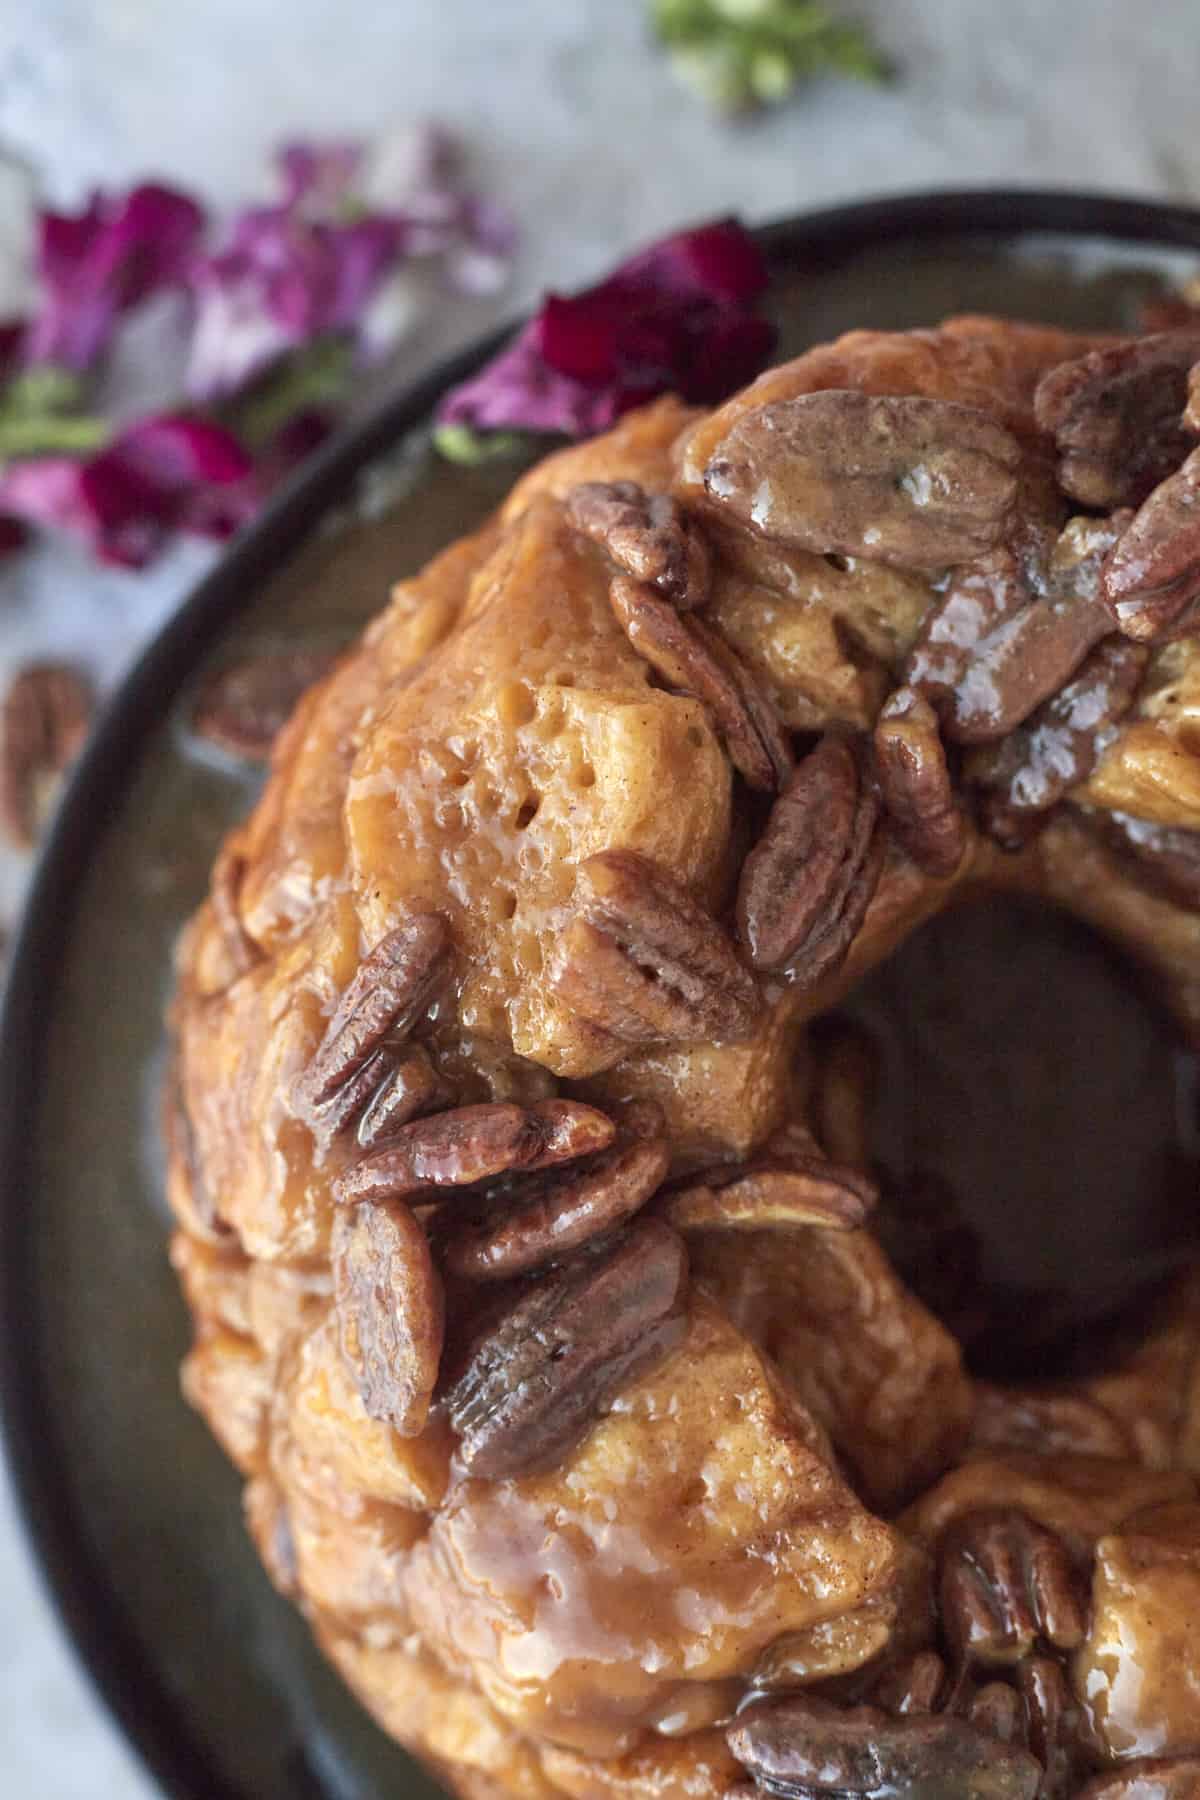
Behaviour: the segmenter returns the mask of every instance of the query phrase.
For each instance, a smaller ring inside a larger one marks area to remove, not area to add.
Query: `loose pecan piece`
[[[873,1707],[839,1708],[827,1701],[798,1693],[783,1698],[758,1700],[741,1712],[726,1733],[730,1751],[764,1789],[788,1800],[900,1800],[1034,1800],[1042,1772],[1033,1757],[1019,1748],[1004,1744],[963,1720],[946,1714],[893,1717]]]
[[[1189,370],[1200,358],[1200,325],[1129,340],[1091,352],[1049,370],[1037,387],[1034,404],[1038,427],[1053,436],[1059,455],[1058,480],[1065,492],[1089,507],[1104,508],[1137,504],[1187,456],[1193,441],[1182,422]]]
[[[935,1650],[923,1650],[887,1667],[871,1687],[871,1703],[896,1716],[928,1714],[937,1711],[948,1687],[947,1674],[943,1660]]]
[[[792,1130],[787,1140],[768,1147],[766,1154],[745,1164],[724,1164],[691,1176],[663,1198],[663,1213],[680,1230],[725,1229],[755,1230],[809,1226],[839,1230],[855,1229],[863,1224],[879,1199],[876,1184],[860,1170],[836,1164],[823,1155],[809,1133]]]
[[[486,1212],[447,1238],[442,1256],[447,1269],[472,1280],[495,1280],[520,1275],[554,1262],[625,1223],[653,1196],[666,1175],[671,1153],[664,1139],[615,1146],[591,1159],[518,1181],[509,1192],[490,1198]]]
[[[733,762],[749,785],[760,790],[775,790],[793,765],[789,743],[772,705],[730,646],[699,620],[682,618],[674,606],[648,585],[618,576],[609,588],[613,610],[633,646],[668,685],[694,697],[705,707]]]
[[[1006,848],[1019,849],[1063,795],[1090,774],[1118,722],[1133,704],[1149,654],[1144,647],[1113,635],[1094,650],[1072,680],[999,745],[980,750],[971,758],[967,773],[972,783],[985,790],[981,803],[981,818],[990,834]]]
[[[1118,628],[1127,636],[1142,642],[1164,642],[1197,629],[1197,602],[1200,598],[1200,452],[1198,448],[1149,495],[1109,554],[1102,570],[1102,592]]]
[[[1146,889],[1190,910],[1200,910],[1200,832],[1168,827],[1125,814],[1093,808],[1079,809],[1074,814],[1120,859],[1128,875]]]
[[[1013,436],[983,411],[928,397],[880,397],[853,390],[823,390],[764,406],[743,415],[716,447],[703,476],[709,497],[741,522],[770,539],[818,553],[859,556],[911,569],[934,570],[970,559],[996,544],[1015,501],[1021,452]]]
[[[957,742],[984,742],[1005,736],[1064,684],[1093,647],[1111,631],[1111,616],[1099,592],[1104,561],[1132,515],[1125,512],[1103,520],[1075,518],[1054,538],[1048,531],[1031,531],[1020,546],[1004,545],[955,573],[940,604],[931,612],[905,666],[906,683],[936,704],[945,736]]]
[[[884,846],[883,834],[877,831],[878,801],[864,783],[858,757],[846,739],[829,733],[795,769],[774,805],[764,833],[747,858],[741,874],[736,909],[740,932],[755,969],[784,972],[808,987],[840,965],[862,923],[879,878]]]
[[[366,956],[340,1000],[316,1052],[293,1091],[298,1114],[312,1124],[332,1102],[342,1124],[376,1091],[390,1063],[381,1051],[386,1039],[402,1038],[425,1010],[446,970],[449,956],[449,933],[440,915],[419,913],[386,935]]]
[[[949,878],[960,865],[967,843],[967,820],[956,798],[935,713],[928,701],[911,687],[901,687],[891,695],[881,711],[874,735],[876,771],[884,807],[893,835],[917,866],[934,878]]]
[[[33,846],[57,779],[78,755],[88,731],[93,703],[91,688],[79,673],[62,663],[30,664],[17,672],[8,685],[0,711],[0,823],[9,839],[20,848]]]
[[[1186,1755],[1181,1757],[1151,1758],[1122,1763],[1116,1770],[1095,1776],[1078,1790],[1075,1800],[1200,1800],[1200,1755]]]
[[[732,943],[718,922],[660,867],[635,852],[615,850],[598,853],[579,866],[578,911],[563,933],[548,976],[556,992],[573,1010],[618,1038],[634,1043],[735,1038],[749,1033],[760,1003],[753,977],[741,966]]]
[[[449,1420],[460,1437],[459,1458],[471,1475],[501,1478],[551,1467],[574,1445],[621,1387],[679,1344],[686,1328],[683,1307],[687,1257],[681,1239],[659,1220],[639,1219],[603,1250],[585,1250],[559,1274],[539,1280],[496,1324],[448,1395]]]
[[[1087,1615],[1077,1574],[1061,1538],[1017,1508],[997,1507],[969,1512],[953,1522],[940,1546],[938,1591],[944,1634],[959,1662],[988,1665],[1011,1664],[1030,1654],[1039,1640],[1065,1652],[1079,1647],[1087,1631]]]
[[[338,1215],[333,1226],[332,1259],[336,1311],[342,1357],[352,1371],[367,1414],[409,1437],[424,1428],[439,1368],[444,1328],[443,1294],[424,1231],[402,1201],[364,1205]]]
[[[615,1134],[613,1122],[595,1108],[568,1100],[547,1100],[526,1108],[510,1103],[488,1103],[462,1107],[414,1121],[398,1130],[384,1145],[365,1156],[334,1183],[334,1198],[342,1204],[432,1194],[443,1188],[464,1188],[518,1170],[539,1170],[605,1149]]]
[[[708,547],[698,527],[669,494],[649,494],[635,481],[581,483],[567,495],[567,513],[575,527],[601,546],[621,569],[637,582],[652,585],[679,610],[703,606],[710,595],[711,563]]]
[[[251,760],[265,760],[303,692],[327,672],[336,659],[331,651],[295,649],[247,656],[212,673],[201,686],[191,713],[192,730],[199,736],[236,755]]]

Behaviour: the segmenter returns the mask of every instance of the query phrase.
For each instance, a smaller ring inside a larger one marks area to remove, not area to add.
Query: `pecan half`
[[[481,1219],[469,1223],[447,1239],[442,1255],[446,1267],[455,1273],[474,1280],[496,1280],[523,1274],[560,1259],[623,1224],[655,1194],[666,1174],[671,1154],[665,1140],[657,1139],[615,1147],[590,1160],[521,1180],[512,1190],[493,1201]]]
[[[1200,596],[1200,449],[1192,451],[1179,469],[1159,484],[1145,501],[1108,556],[1102,571],[1102,592],[1117,625],[1126,636],[1144,642],[1163,642],[1196,630],[1196,604]]]
[[[265,760],[301,695],[333,666],[335,654],[329,651],[294,649],[247,656],[212,673],[202,684],[192,708],[190,725],[195,734],[231,753],[250,760]]]
[[[362,1206],[336,1216],[331,1249],[335,1300],[341,1354],[353,1374],[367,1414],[409,1437],[423,1430],[437,1377],[444,1332],[443,1294],[424,1231],[404,1203],[394,1202]]]
[[[862,923],[879,878],[884,845],[882,833],[877,832],[878,802],[864,784],[858,758],[846,739],[829,733],[795,769],[774,805],[764,833],[747,858],[740,878],[736,911],[740,931],[755,969],[783,972],[810,986],[841,963]]]
[[[962,1711],[969,1723],[989,1736],[1007,1744],[1017,1744],[1027,1748],[1024,1712],[1021,1697],[1014,1688],[1001,1681],[992,1681],[984,1685],[971,1695]],[[1043,1800],[1042,1792],[1039,1788],[1039,1800]]]
[[[1074,1792],[1087,1760],[1082,1739],[1085,1727],[1082,1709],[1073,1694],[1059,1659],[1047,1656],[1029,1656],[1018,1665],[1016,1675],[1023,1708],[1026,1744],[1045,1770],[1040,1800],[1067,1800]]]
[[[1019,547],[1003,546],[955,573],[940,604],[930,614],[904,668],[906,683],[936,703],[946,737],[959,742],[983,742],[1005,736],[1064,684],[1094,646],[1111,631],[1111,616],[1100,592],[1104,561],[1131,516],[1126,512],[1104,520],[1072,518],[1055,539],[1044,530],[1031,532]]]
[[[421,1045],[407,1046],[395,1063],[385,1058],[386,1065],[359,1120],[356,1136],[361,1148],[371,1149],[390,1138],[403,1126],[419,1116],[449,1105],[451,1097]]]
[[[818,553],[859,556],[911,569],[934,570],[972,558],[997,543],[1016,497],[1021,450],[1012,435],[983,411],[929,397],[880,397],[853,390],[823,390],[763,406],[743,415],[716,447],[703,476],[709,497],[741,522],[770,539]]]
[[[1038,426],[1053,436],[1059,456],[1058,481],[1065,492],[1086,505],[1099,508],[1139,504],[1160,480],[1176,468],[1192,447],[1192,438],[1182,424],[1189,370],[1200,358],[1200,325],[1134,339],[1091,352],[1047,371],[1036,389],[1034,405]]]
[[[900,1795],[922,1800],[1034,1800],[1042,1773],[1037,1762],[1023,1750],[1002,1743],[963,1720],[946,1714],[893,1717],[873,1707],[839,1708],[827,1701],[798,1693],[782,1698],[757,1701],[741,1712],[726,1734],[731,1752],[765,1790],[789,1800],[897,1800]]]
[[[403,1037],[426,1009],[448,965],[450,942],[446,924],[438,914],[418,914],[386,935],[366,956],[340,1000],[318,1048],[293,1093],[298,1112],[309,1121],[377,1057],[386,1038]],[[374,1064],[374,1077],[367,1085],[359,1079],[354,1091],[358,1105],[374,1092],[384,1071],[382,1058]],[[338,1111],[348,1113],[344,1093]]]
[[[1079,1647],[1087,1631],[1087,1617],[1077,1573],[1059,1536],[1016,1508],[999,1507],[977,1510],[958,1517],[945,1534],[940,1549],[938,1591],[944,1633],[951,1649],[960,1662],[990,1665],[1014,1663],[1029,1655],[1039,1640],[1065,1652]]]
[[[383,1147],[363,1157],[334,1183],[334,1199],[344,1204],[434,1194],[445,1188],[466,1188],[517,1170],[538,1170],[607,1148],[616,1132],[612,1121],[596,1109],[579,1102],[552,1099],[525,1108],[511,1103],[487,1103],[462,1107],[414,1121],[398,1130]]]
[[[1123,1763],[1113,1772],[1096,1775],[1078,1790],[1075,1800],[1200,1800],[1200,1755],[1186,1755],[1181,1757],[1149,1758]]]
[[[871,1703],[894,1715],[925,1714],[936,1712],[948,1686],[947,1674],[943,1660],[935,1650],[923,1650],[887,1667],[871,1687]]]
[[[1019,849],[1063,795],[1090,774],[1118,722],[1133,704],[1149,652],[1143,647],[1113,635],[1094,649],[1072,680],[999,745],[976,752],[967,768],[971,783],[985,790],[980,809],[983,823],[991,835],[1006,848]]]
[[[1007,1388],[984,1382],[975,1383],[975,1409],[970,1443],[974,1452],[1018,1451],[1050,1456],[1081,1455],[1137,1461],[1136,1447],[1126,1426],[1090,1395],[1045,1386],[1031,1389]]]
[[[1081,807],[1074,815],[1119,858],[1128,876],[1144,888],[1190,910],[1200,910],[1200,832],[1164,826],[1123,813]]]
[[[555,992],[577,1013],[622,1040],[635,1043],[736,1038],[748,1034],[761,1004],[753,978],[742,966],[731,942],[719,923],[661,868],[636,852],[613,850],[596,854],[579,866],[578,911],[562,935],[548,975]]]
[[[92,689],[80,674],[62,663],[31,664],[19,670],[10,681],[0,708],[0,824],[9,840],[22,849],[34,844],[58,778],[77,756],[87,735],[93,708]]]
[[[566,503],[571,523],[605,550],[615,563],[638,583],[651,584],[680,611],[704,605],[710,595],[711,561],[707,544],[696,523],[685,514],[676,500],[665,494],[649,494],[637,482],[627,481],[582,483],[569,492]]]
[[[609,588],[612,607],[631,644],[669,686],[697,698],[706,709],[736,768],[752,788],[775,790],[793,765],[789,743],[772,705],[730,646],[700,620],[682,618],[674,606],[648,585],[618,576]]]
[[[558,1275],[543,1278],[516,1302],[492,1329],[447,1397],[451,1424],[460,1437],[459,1457],[470,1474],[498,1478],[538,1471],[559,1461],[625,1384],[679,1344],[687,1327],[682,1307],[686,1277],[686,1254],[681,1239],[659,1220],[636,1220],[607,1249],[584,1252]]]
[[[883,804],[893,835],[918,867],[935,878],[949,878],[961,863],[969,835],[966,818],[956,798],[935,713],[928,701],[911,687],[901,687],[891,695],[881,711],[874,735],[876,772]]]
[[[754,1230],[808,1226],[839,1230],[855,1229],[863,1224],[879,1199],[876,1184],[860,1170],[835,1164],[823,1155],[806,1132],[804,1148],[791,1144],[745,1165],[727,1164],[693,1175],[664,1198],[663,1213],[680,1230],[727,1229]]]

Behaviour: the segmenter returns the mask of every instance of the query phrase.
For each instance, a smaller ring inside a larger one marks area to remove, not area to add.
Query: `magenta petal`
[[[515,428],[538,432],[557,432],[576,437],[590,435],[608,428],[619,415],[619,395],[611,386],[591,389],[549,368],[538,348],[535,320],[481,372],[448,394],[437,412],[440,423],[461,423],[483,432]]]
[[[362,160],[363,145],[350,140],[321,143],[310,140],[298,140],[282,146],[275,157],[281,179],[283,206],[291,208],[302,202],[314,202],[323,209],[334,209],[346,199]]]
[[[195,486],[227,486],[245,479],[252,470],[252,461],[236,437],[221,426],[192,414],[150,416],[130,427],[105,454],[131,476],[162,495],[171,495]]]
[[[534,322],[534,340],[539,352],[551,369],[585,384],[598,385],[614,380],[619,372],[618,340],[623,320],[622,306],[592,292],[575,297],[547,295]]]
[[[683,396],[694,404],[716,404],[749,382],[762,370],[775,342],[775,330],[769,320],[758,316],[732,312],[713,321],[696,346],[686,380],[682,385]]]
[[[464,424],[480,432],[507,430],[557,431],[578,437],[605,429],[631,407],[672,389],[688,401],[713,403],[743,384],[760,370],[774,340],[773,327],[750,308],[766,281],[766,268],[755,241],[735,221],[723,220],[661,241],[629,259],[609,278],[578,296],[550,295],[520,336],[484,370],[445,398],[438,415],[441,423]]]
[[[204,213],[189,197],[161,185],[145,184],[121,196],[95,195],[81,215],[46,213],[42,215],[38,265],[45,291],[43,305],[31,324],[24,348],[27,362],[51,362],[76,370],[87,369],[107,347],[120,315],[158,289],[181,281],[204,225]]]
[[[395,260],[402,240],[402,227],[397,221],[377,216],[365,218],[342,228],[327,228],[326,251],[330,261],[330,287],[328,309],[321,329],[336,329],[350,326],[356,323],[386,272]]]
[[[18,319],[0,320],[0,379],[7,378],[18,360],[27,329],[25,321]]]
[[[670,294],[693,295],[719,301],[747,301],[764,293],[769,278],[765,260],[755,239],[735,219],[722,219],[658,241],[620,265],[609,280],[615,286],[647,285]]]
[[[220,502],[221,494],[238,495],[251,478],[252,464],[236,439],[212,422],[179,414],[140,420],[104,451],[86,460],[51,456],[11,464],[0,473],[0,512],[68,532],[84,541],[101,561],[140,568],[156,554],[172,531],[191,527],[206,514],[232,516],[234,501]],[[230,530],[249,516],[248,502],[239,499]]]
[[[163,536],[161,524],[142,515],[142,496],[119,469],[108,466],[105,453],[88,463],[67,457],[46,457],[8,465],[0,476],[0,509],[30,523],[65,531],[82,540],[100,560],[140,568],[156,550]]]

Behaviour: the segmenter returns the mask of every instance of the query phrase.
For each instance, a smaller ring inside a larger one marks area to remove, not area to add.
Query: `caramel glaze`
[[[518,484],[497,521],[400,586],[359,647],[305,698],[278,743],[265,797],[225,851],[220,907],[203,906],[182,940],[173,1024],[186,1133],[174,1132],[170,1188],[182,1226],[174,1252],[198,1325],[185,1386],[247,1478],[247,1515],[272,1578],[303,1607],[327,1653],[382,1723],[466,1795],[716,1797],[738,1776],[717,1726],[750,1688],[838,1682],[929,1641],[929,1566],[939,1526],[970,1507],[1008,1500],[1061,1534],[1094,1570],[1091,1625],[1069,1675],[1107,1755],[1195,1749],[1198,1709],[1200,1392],[1195,1379],[1200,1297],[1181,1284],[1122,1362],[1075,1376],[1055,1402],[1020,1385],[987,1384],[986,1441],[972,1445],[978,1390],[947,1325],[902,1280],[871,1232],[695,1233],[684,1345],[633,1382],[554,1470],[491,1483],[467,1477],[441,1412],[409,1439],[368,1416],[337,1345],[328,1272],[333,1183],[355,1153],[351,1135],[320,1143],[289,1100],[363,954],[413,911],[441,912],[455,941],[454,971],[422,1029],[422,1042],[461,1103],[569,1093],[620,1114],[632,1099],[659,1106],[677,1172],[750,1152],[790,1117],[819,1125],[820,1054],[805,1031],[949,902],[1013,888],[1099,928],[1159,985],[1191,1043],[1200,1035],[1200,919],[1128,878],[1109,847],[1066,813],[1013,858],[973,836],[953,878],[930,880],[894,849],[845,966],[806,994],[771,977],[759,1023],[744,1041],[626,1050],[559,1002],[544,973],[571,906],[575,863],[615,845],[654,859],[704,905],[724,909],[757,819],[700,704],[655,684],[611,613],[603,552],[570,526],[562,499],[581,480],[633,479],[705,511],[702,469],[732,420],[765,401],[834,386],[947,399],[980,408],[1030,446],[1037,378],[1091,340],[973,318],[920,334],[855,333],[771,374],[710,418],[661,401],[600,439],[549,459]],[[925,1163],[975,1199],[994,1288],[1029,1282],[1071,1289],[1103,1193],[1104,1261],[1177,1243],[1179,1161],[1158,1180],[1176,1102],[1170,1053],[1099,951],[1015,915],[981,926],[966,918],[913,945],[851,1004],[884,1042],[884,1100],[872,1148],[897,1190]],[[869,727],[910,650],[934,590],[897,568],[779,548],[713,521],[716,568],[708,618],[756,674],[792,731]],[[1143,695],[1072,799],[1179,828],[1200,825],[1197,658],[1180,643],[1153,653]],[[1051,1154],[1015,1131],[1016,1114],[1073,1128]],[[982,929],[1005,973],[985,980],[961,966]],[[462,1285],[449,1297],[451,1325],[468,1326],[478,1291]],[[1035,1061],[1009,1060],[1025,1037],[1036,998]],[[1083,1097],[1061,1103],[1068,1065]],[[962,1039],[970,1081],[946,1046]]]

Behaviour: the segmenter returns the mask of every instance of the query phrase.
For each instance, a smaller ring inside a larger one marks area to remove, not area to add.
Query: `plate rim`
[[[27,1123],[35,1111],[62,945],[69,939],[80,876],[107,822],[111,795],[123,793],[139,765],[147,739],[209,645],[318,520],[343,498],[357,473],[423,420],[446,388],[472,374],[517,328],[512,323],[490,332],[393,394],[317,453],[191,591],[141,652],[108,703],[64,793],[40,855],[17,933],[0,1018],[0,1430],[21,1526],[41,1583],[78,1666],[145,1770],[171,1800],[257,1800],[247,1789],[218,1772],[120,1610],[120,1604],[77,1532],[67,1490],[54,1479],[61,1458],[46,1419],[36,1332],[16,1329],[33,1238],[28,1173],[33,1138]],[[916,239],[1044,233],[1200,251],[1200,208],[1102,191],[991,186],[898,192],[806,211],[755,228],[775,273],[802,268],[806,258],[912,237]]]

